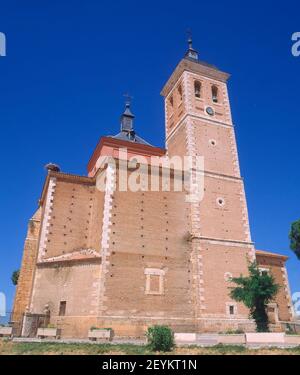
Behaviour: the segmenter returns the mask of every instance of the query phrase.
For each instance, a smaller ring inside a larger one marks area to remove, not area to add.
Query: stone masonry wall
[[[23,255],[18,283],[16,290],[16,292],[13,309],[12,321],[16,322],[16,325],[19,326],[20,321],[22,318],[23,314],[30,303],[30,299],[33,281],[37,258],[38,246],[39,235],[40,231],[41,219],[41,214],[42,208],[39,208],[38,210],[29,222],[28,227],[27,235],[25,241]],[[17,330],[20,327],[16,327]]]

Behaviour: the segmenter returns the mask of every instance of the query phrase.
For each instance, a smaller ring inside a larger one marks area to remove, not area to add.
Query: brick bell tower
[[[190,203],[189,222],[191,238],[191,268],[193,284],[193,300],[197,330],[225,328],[228,324],[236,326],[247,323],[248,312],[243,306],[231,300],[229,296],[230,277],[247,273],[247,257],[252,260],[256,257],[250,234],[244,186],[240,173],[234,128],[232,121],[227,88],[228,74],[211,65],[199,60],[198,53],[192,46],[192,41],[190,37],[187,52],[174,71],[161,92],[165,100],[166,143],[168,156],[192,156],[193,160],[198,156],[204,156],[204,198],[197,203]]]

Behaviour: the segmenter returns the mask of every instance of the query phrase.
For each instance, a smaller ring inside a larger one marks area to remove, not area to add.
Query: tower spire
[[[146,145],[151,146],[150,144],[143,139],[137,135],[134,129],[133,124],[135,116],[132,114],[130,106],[131,106],[131,102],[132,98],[129,94],[124,94],[125,100],[125,109],[120,119],[121,125],[121,132],[116,135],[111,137],[113,138],[125,141],[129,141]]]
[[[188,41],[188,49],[185,55],[186,58],[189,58],[197,61],[198,59],[198,53],[192,46],[192,33],[190,29],[187,31]]]
[[[121,131],[128,132],[134,132],[133,125],[133,121],[135,116],[132,113],[130,108],[131,104],[132,97],[127,93],[125,95],[124,93],[125,101],[125,108],[124,112],[121,117]]]

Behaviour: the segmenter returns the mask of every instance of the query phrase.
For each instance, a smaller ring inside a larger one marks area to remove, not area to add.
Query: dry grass
[[[0,342],[0,355],[36,355],[40,354],[45,355],[100,355],[104,354],[109,355],[118,355],[135,354],[139,355],[148,354],[159,354],[198,355],[300,355],[300,347],[280,349],[282,348],[271,348],[251,349],[235,345],[218,345],[211,347],[198,347],[194,346],[173,348],[175,349],[173,351],[166,353],[155,353],[145,346],[129,344],[120,344],[116,345],[106,344],[75,344],[51,343],[15,343],[10,341],[2,340]]]
[[[212,347],[200,347],[194,346],[175,348],[172,354],[185,355],[300,355],[300,347],[290,348],[286,348],[284,349],[275,347],[273,348],[268,348],[252,349],[237,345],[223,345],[219,344]]]

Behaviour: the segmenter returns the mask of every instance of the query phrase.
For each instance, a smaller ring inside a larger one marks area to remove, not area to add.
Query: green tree
[[[289,232],[290,246],[291,250],[293,250],[299,260],[300,260],[300,219],[292,223],[290,233]]]
[[[269,332],[267,309],[267,305],[276,295],[280,287],[275,281],[274,277],[270,274],[260,271],[255,261],[248,265],[249,276],[245,276],[241,275],[240,277],[232,278],[230,280],[238,286],[234,287],[230,287],[230,294],[231,298],[238,302],[242,302],[250,311],[250,318],[255,320],[257,332]]]
[[[20,270],[15,270],[12,274],[11,278],[13,285],[17,286],[16,285],[18,284],[19,274],[20,274]]]

